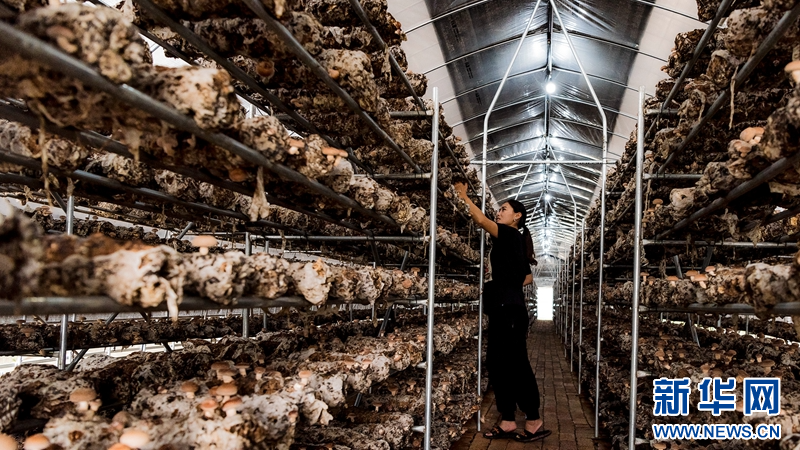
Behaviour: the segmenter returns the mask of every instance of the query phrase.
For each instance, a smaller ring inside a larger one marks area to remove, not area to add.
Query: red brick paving
[[[570,373],[570,360],[564,357],[564,348],[557,334],[552,321],[537,321],[531,330],[528,345],[530,358],[542,396],[542,407],[541,412],[545,428],[551,430],[552,434],[541,441],[530,443],[521,443],[510,440],[490,440],[483,437],[482,433],[488,430],[500,419],[492,390],[486,394],[481,411],[484,419],[481,432],[477,432],[476,421],[474,417],[467,425],[467,431],[461,439],[452,446],[450,450],[595,450],[596,446],[592,439],[594,435],[594,410],[586,398],[577,395],[577,361],[574,368],[575,372]],[[523,424],[524,415],[518,411],[518,423]]]

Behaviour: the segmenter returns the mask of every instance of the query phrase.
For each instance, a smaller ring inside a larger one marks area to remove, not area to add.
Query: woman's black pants
[[[517,407],[525,413],[527,421],[539,419],[540,396],[536,379],[529,361],[526,342],[527,341],[528,319],[527,309],[521,305],[504,305],[495,308],[489,318],[487,357],[487,366],[490,382],[494,389],[498,409],[504,421],[514,421]]]

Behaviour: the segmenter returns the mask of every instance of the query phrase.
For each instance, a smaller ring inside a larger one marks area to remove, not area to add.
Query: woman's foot
[[[496,425],[489,431],[483,434],[484,437],[488,439],[504,439],[513,438],[517,435],[515,432],[517,428],[516,422],[510,421],[502,421]]]
[[[536,420],[527,420],[522,434],[515,435],[515,440],[521,442],[533,442],[544,438],[550,435],[551,431],[543,429],[543,422],[540,418]]]
[[[537,419],[535,420],[526,420],[525,426],[525,430],[533,434],[540,430],[543,424],[543,420],[541,419]]]

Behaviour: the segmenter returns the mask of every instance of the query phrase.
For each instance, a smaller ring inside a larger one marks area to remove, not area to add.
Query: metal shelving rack
[[[652,139],[652,133],[663,112],[667,113],[668,104],[676,95],[715,31],[717,26],[727,13],[733,1],[724,0],[699,42],[690,61],[685,67],[659,110],[648,131],[644,133],[644,115],[654,115],[655,111],[645,111],[643,89],[640,88],[637,148],[631,159],[618,173],[612,191],[623,178],[624,174],[632,168],[636,184],[634,222],[633,265],[623,267],[633,269],[633,301],[622,306],[632,308],[631,382],[629,430],[629,447],[634,448],[636,437],[635,421],[637,405],[636,400],[638,348],[638,324],[639,314],[666,313],[686,313],[690,320],[693,313],[740,314],[752,315],[756,312],[751,305],[735,304],[716,306],[701,304],[691,304],[684,307],[649,307],[643,308],[639,307],[640,287],[639,278],[642,271],[640,253],[643,246],[679,246],[688,244],[687,240],[668,240],[664,238],[717,211],[736,199],[767,182],[800,161],[800,154],[779,160],[753,178],[739,186],[650,240],[642,238],[642,180],[656,180],[668,179],[695,182],[701,177],[696,174],[667,174],[663,171],[701,130],[711,117],[729,102],[730,91],[723,90],[719,99],[696,124],[676,152],[671,153],[656,174],[643,174],[644,139]],[[752,73],[755,67],[774,46],[779,39],[800,16],[800,6],[796,6],[791,10],[786,12],[778,24],[761,44],[753,56],[740,68],[734,80],[737,86],[742,85]],[[760,243],[704,240],[692,241],[693,245],[741,248],[762,248],[794,250],[798,247],[795,236],[785,236],[774,242],[764,242]],[[578,360],[579,394],[581,387],[581,346],[583,341],[582,310],[583,305],[584,257],[586,253],[584,228],[581,233],[580,299]],[[598,319],[598,340],[596,390],[599,394],[600,333],[601,321],[600,312],[603,306],[602,269],[607,266],[603,264],[601,247]],[[800,302],[788,302],[779,304],[769,309],[768,314],[775,316],[800,315]],[[800,207],[771,215],[762,222],[745,224],[745,231],[796,215]],[[574,342],[574,330],[569,330],[562,323],[559,329],[567,341]],[[579,284],[575,278],[562,273],[562,283]],[[595,422],[599,428],[599,402],[595,401]],[[601,233],[599,245],[603,244],[604,239]],[[676,269],[681,270],[676,257]],[[559,307],[565,306],[563,301],[558,303]],[[563,322],[560,314],[555,315]],[[596,428],[596,437],[600,431]]]
[[[283,165],[271,161],[252,149],[224,134],[201,129],[192,119],[127,86],[119,86],[110,82],[86,64],[23,32],[4,22],[0,22],[0,43],[26,58],[37,61],[62,72],[65,76],[79,78],[85,85],[115,97],[130,106],[141,110],[179,130],[190,133],[339,205],[391,228],[399,227],[394,220],[363,207],[355,201]],[[281,23],[271,17],[258,1],[244,0],[247,5],[289,49],[379,137],[413,168],[413,174],[398,174],[375,176],[375,180],[390,179],[430,179],[430,227],[427,236],[436,236],[437,196],[443,193],[437,184],[439,144],[440,137],[462,176],[475,188],[439,129],[438,89],[433,88],[433,114],[429,116],[407,77],[390,53],[391,67],[405,84],[420,109],[417,113],[393,114],[393,118],[416,119],[422,116],[431,118],[433,150],[430,173],[425,173],[322,67]],[[150,15],[183,37],[209,58],[227,69],[233,77],[261,95],[304,130],[322,135],[331,145],[342,147],[273,95],[251,77],[214,51],[196,35],[168,16],[149,0],[136,0],[138,5]],[[63,313],[60,367],[65,368],[67,313],[143,311],[139,308],[120,305],[106,297],[56,298],[27,298],[17,303],[0,304],[0,314]],[[437,272],[436,239],[407,233],[397,236],[311,236],[304,232],[272,222],[262,220],[248,225],[293,233],[280,239],[302,239],[310,241],[336,240],[357,242],[428,242],[428,326],[427,361],[433,361],[434,283]],[[76,142],[105,150],[129,158],[134,158],[125,145],[92,131],[61,128],[20,109],[14,104],[0,102],[0,117],[25,124],[35,131],[44,125],[44,130]],[[50,167],[50,173],[76,179],[119,192],[139,195],[155,201],[178,205],[201,213],[246,220],[243,214],[195,202],[187,202],[150,189],[136,188],[79,170],[69,172]],[[241,185],[209,175],[193,168],[168,165],[142,153],[140,161],[154,168],[167,170],[245,195],[252,195],[251,190]],[[244,325],[252,308],[285,307],[308,307],[308,303],[296,296],[272,300],[241,298],[234,307],[242,309]],[[356,231],[362,231],[358,226],[325,213],[298,207],[289,199],[267,196],[268,202]],[[425,433],[425,448],[430,449],[432,363],[427,365]],[[38,180],[13,174],[0,174],[0,182],[41,189],[43,185]],[[382,48],[389,50],[357,0],[351,0],[353,9]],[[193,310],[220,309],[220,305],[201,298],[183,298],[182,308]],[[0,160],[36,169],[41,167],[40,162],[0,152]],[[90,195],[90,200],[114,203],[131,208],[154,211],[152,206],[141,202],[134,203]],[[168,52],[193,64],[191,59],[144,30],[140,33],[162,46]],[[72,233],[75,198],[70,196],[66,205],[68,234]],[[372,170],[348,149],[349,161],[372,176]],[[271,107],[258,102],[243,93],[237,93],[263,112],[272,113]],[[415,299],[393,299],[392,304],[416,304]],[[252,251],[251,235],[246,232],[246,254]],[[299,131],[298,127],[287,124],[288,129]],[[178,235],[183,238],[190,225]],[[249,334],[245,325],[244,335]]]

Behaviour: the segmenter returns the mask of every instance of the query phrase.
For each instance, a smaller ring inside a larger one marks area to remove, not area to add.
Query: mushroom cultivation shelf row
[[[214,344],[201,340],[186,340],[182,352],[141,354],[126,358],[110,358],[102,355],[83,360],[75,372],[62,372],[51,367],[27,365],[5,377],[3,399],[8,402],[2,424],[5,431],[22,424],[44,423],[43,435],[52,444],[67,448],[78,444],[87,448],[107,448],[116,442],[127,444],[127,432],[138,431],[143,443],[133,448],[154,448],[191,442],[204,446],[289,448],[292,443],[323,446],[330,441],[347,448],[420,448],[420,440],[413,432],[425,403],[424,372],[414,367],[422,361],[425,347],[426,317],[418,315],[410,322],[390,327],[385,337],[371,337],[365,333],[376,331],[370,321],[321,325],[310,333],[303,327],[260,334],[252,339],[228,337]],[[441,446],[461,436],[461,423],[478,404],[474,387],[476,314],[470,312],[442,313],[442,320],[436,326],[436,381],[434,391],[437,418],[435,438]],[[346,406],[361,392],[360,406]],[[437,405],[449,405],[444,414]],[[52,380],[44,387],[42,379]]]
[[[476,412],[481,390],[481,333],[476,314],[460,306],[478,299],[474,268],[484,247],[451,183],[479,184],[464,147],[443,119],[435,88],[432,101],[420,99],[427,87],[425,76],[409,72],[400,44],[405,37],[383,2],[200,2],[190,7],[169,2],[138,0],[111,8],[100,3],[50,5],[41,1],[1,2],[7,20],[0,23],[2,45],[15,51],[0,56],[0,196],[51,205],[6,217],[0,226],[0,252],[12,266],[4,278],[0,314],[63,314],[60,330],[29,321],[3,327],[1,336],[17,351],[58,351],[62,370],[25,364],[3,378],[2,431],[53,448],[168,448],[189,442],[200,448],[415,448],[446,447],[461,435],[463,422]],[[117,358],[82,357],[87,347],[182,341],[182,350]],[[167,309],[174,320],[68,322],[67,313],[142,312]],[[323,322],[316,319],[353,304],[373,305],[370,320]],[[231,319],[181,319],[177,312],[221,308],[242,311],[235,325]],[[145,37],[189,65],[173,68],[155,67]],[[69,348],[84,349],[68,368],[65,361]],[[119,227],[97,216],[153,228]],[[389,305],[383,320],[377,320],[376,304]],[[271,308],[283,308],[276,318],[266,314]],[[66,213],[63,218],[53,214],[55,204]],[[424,305],[427,315],[417,314],[414,305]],[[318,258],[291,257],[304,251]]]
[[[742,3],[728,10],[728,2],[703,3],[697,7],[707,15],[710,7],[719,8],[708,29],[680,33],[664,70],[671,76],[657,85],[654,98],[646,100],[640,92],[639,122],[601,193],[609,198],[592,206],[568,260],[561,268],[556,294],[556,320],[571,360],[577,358],[581,381],[590,389],[599,421],[595,434],[605,433],[621,448],[645,447],[668,448],[652,435],[652,379],[707,376],[740,377],[768,375],[780,377],[788,390],[782,401],[785,417],[797,421],[794,354],[799,331],[790,324],[800,321],[800,294],[797,290],[796,257],[800,228],[797,129],[800,95],[797,48],[799,5],[784,2]],[[671,448],[760,448],[756,441],[709,442],[695,441],[669,444]],[[701,417],[705,423],[737,423],[768,420],[743,418],[740,409],[717,417]],[[764,326],[777,316],[793,318],[786,326]],[[789,426],[782,437],[791,442],[796,429]],[[705,313],[717,320],[702,319]],[[715,26],[725,19],[726,27]]]

